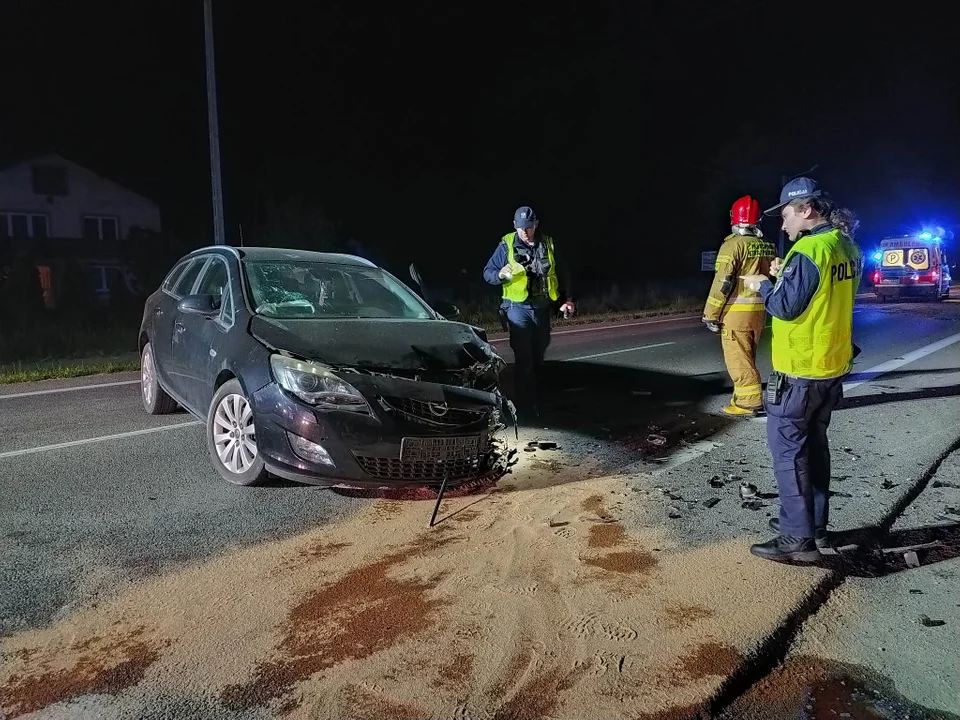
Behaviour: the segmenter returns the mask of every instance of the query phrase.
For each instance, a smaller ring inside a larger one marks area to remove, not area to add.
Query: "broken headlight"
[[[271,367],[276,380],[282,388],[308,404],[327,410],[337,410],[365,414],[372,414],[365,398],[355,388],[334,374],[330,368],[318,363],[297,360],[283,355],[273,354],[271,358]]]

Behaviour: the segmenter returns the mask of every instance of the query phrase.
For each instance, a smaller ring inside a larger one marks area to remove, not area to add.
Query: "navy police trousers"
[[[510,344],[515,360],[515,388],[517,409],[528,412],[533,411],[537,404],[537,385],[540,367],[543,361],[546,350],[550,343],[551,327],[551,306],[547,304],[516,303],[504,299],[502,306],[506,313],[510,336]]]
[[[831,474],[830,455],[827,433],[833,411],[843,397],[842,378],[815,380],[786,377],[779,405],[766,404],[768,441],[780,498],[780,534],[786,537],[815,538],[815,528],[826,529],[829,516],[829,487]]]

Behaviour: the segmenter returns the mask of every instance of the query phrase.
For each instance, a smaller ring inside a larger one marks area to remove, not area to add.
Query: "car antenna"
[[[239,235],[240,243],[240,247],[243,247],[242,223],[238,223]]]

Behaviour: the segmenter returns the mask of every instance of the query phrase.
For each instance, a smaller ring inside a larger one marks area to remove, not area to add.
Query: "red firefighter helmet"
[[[731,221],[731,225],[735,226],[742,225],[756,225],[759,223],[761,214],[759,204],[757,200],[748,195],[740,198],[732,205],[730,213]]]

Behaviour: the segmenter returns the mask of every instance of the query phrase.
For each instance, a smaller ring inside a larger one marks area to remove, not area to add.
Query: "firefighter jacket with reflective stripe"
[[[706,302],[703,314],[704,319],[719,322],[731,330],[742,330],[755,327],[758,315],[765,312],[762,298],[759,293],[750,291],[745,288],[740,276],[753,274],[768,275],[772,261],[776,256],[776,246],[762,238],[751,235],[731,234],[725,238],[718,252],[715,267],[715,277]]]

